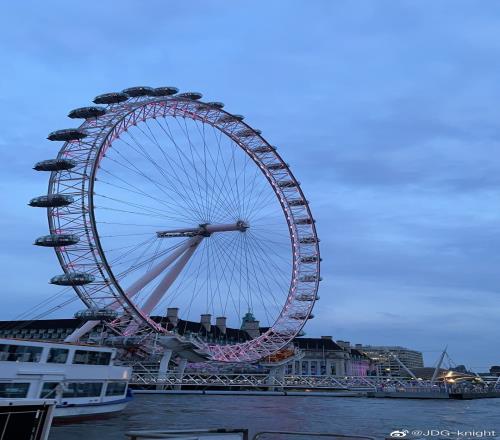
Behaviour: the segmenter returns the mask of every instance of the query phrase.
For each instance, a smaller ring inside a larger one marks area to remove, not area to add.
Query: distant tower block
[[[167,318],[171,324],[175,327],[177,326],[178,322],[178,313],[179,309],[177,308],[173,308],[173,307],[167,309]]]
[[[210,332],[211,328],[211,314],[201,314],[200,322],[205,328],[207,332]]]
[[[221,317],[216,317],[216,325],[217,327],[224,336],[226,334],[227,324],[227,318],[223,316]]]
[[[260,336],[260,332],[259,328],[260,322],[254,318],[254,316],[249,310],[245,315],[242,320],[242,324],[241,329],[245,331],[249,334],[251,338],[256,338]]]

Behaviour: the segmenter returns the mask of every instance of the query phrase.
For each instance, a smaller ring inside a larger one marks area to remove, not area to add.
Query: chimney
[[[178,322],[178,308],[167,308],[167,318],[170,323],[175,327],[177,326]]]
[[[333,337],[331,336],[321,336],[321,339],[328,340],[333,340]]]
[[[226,333],[226,326],[227,318],[223,316],[219,317],[216,317],[216,325],[217,327],[224,336]]]
[[[351,342],[347,341],[338,340],[337,342],[336,340],[337,345],[341,347],[343,349],[350,352],[350,343]]]
[[[211,328],[211,314],[201,314],[201,317],[200,322],[205,328],[207,332],[210,332]]]

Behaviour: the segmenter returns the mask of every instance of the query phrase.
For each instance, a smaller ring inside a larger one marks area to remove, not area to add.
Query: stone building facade
[[[289,363],[286,368],[286,374],[297,375],[304,375],[349,376],[353,375],[360,376],[366,376],[371,367],[372,363],[370,359],[365,355],[357,350],[353,349],[349,344],[344,341],[339,341],[335,342],[331,336],[323,336],[320,338],[296,338],[292,343],[305,355],[299,360],[295,360]]]
[[[365,376],[369,370],[371,365],[370,359],[360,351],[350,346],[349,342],[341,341],[335,342],[331,336],[323,336],[319,338],[313,338],[297,337],[293,342],[291,348],[297,347],[303,356],[299,359],[293,359],[285,365],[285,373],[293,375],[332,375],[343,376],[348,375]],[[195,334],[207,342],[226,344],[232,344],[246,341],[266,330],[258,327],[258,322],[249,312],[245,316],[240,329],[227,328],[225,317],[217,317],[213,325],[209,314],[202,315],[199,322],[187,321],[178,318],[177,309],[171,308],[165,317],[154,317],[155,320],[175,332],[185,335]],[[74,319],[59,319],[24,321],[0,321],[0,337],[45,340],[63,340],[82,324],[80,320]],[[93,340],[98,342],[102,335],[103,326],[97,326],[91,333],[82,338],[83,341]],[[259,370],[259,365],[255,365],[250,368]]]

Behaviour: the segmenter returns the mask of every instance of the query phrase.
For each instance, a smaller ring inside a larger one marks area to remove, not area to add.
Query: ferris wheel
[[[72,287],[89,310],[109,317],[109,325],[117,334],[128,336],[145,330],[168,334],[172,330],[153,317],[164,315],[167,308],[176,308],[184,322],[197,320],[200,315],[222,319],[230,327],[240,328],[243,314],[258,317],[261,330],[251,341],[203,342],[203,348],[216,361],[253,361],[274,353],[291,341],[311,317],[320,279],[320,254],[314,219],[299,183],[276,149],[263,138],[260,131],[245,123],[243,116],[226,112],[221,102],[202,102],[200,93],[179,93],[175,87],[132,87],[119,92],[100,95],[93,100],[96,105],[72,110],[68,117],[84,121],[79,127],[49,133],[48,140],[64,142],[56,158],[37,162],[34,170],[50,172],[48,194],[31,200],[30,205],[47,208],[50,234],[37,239],[34,244],[54,248],[64,273],[50,279],[53,284]]]

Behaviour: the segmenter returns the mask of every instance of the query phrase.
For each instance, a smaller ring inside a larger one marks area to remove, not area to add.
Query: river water
[[[488,399],[467,401],[451,400],[419,400],[381,399],[348,397],[280,396],[174,395],[137,395],[124,412],[109,419],[88,421],[69,425],[53,426],[49,440],[125,440],[124,432],[140,429],[178,429],[215,427],[236,428],[248,428],[251,434],[262,430],[285,430],[366,435],[384,439],[394,430],[422,431],[425,437],[434,439],[443,438],[455,439],[474,438],[487,438],[500,438],[500,399]],[[498,431],[496,435],[486,435],[484,431]],[[425,435],[431,428],[435,431]],[[438,436],[436,431],[444,431]],[[470,431],[463,436],[462,431]]]

